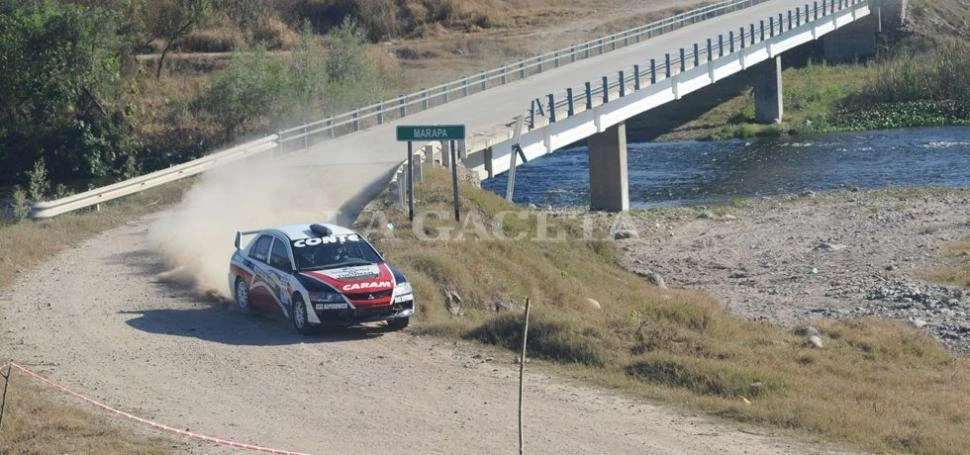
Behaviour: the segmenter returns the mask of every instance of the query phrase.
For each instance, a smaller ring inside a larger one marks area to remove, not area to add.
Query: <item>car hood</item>
[[[390,303],[392,291],[397,283],[394,272],[384,263],[362,266],[355,266],[326,270],[301,272],[302,276],[324,283],[343,294],[354,303],[364,302],[371,304]]]

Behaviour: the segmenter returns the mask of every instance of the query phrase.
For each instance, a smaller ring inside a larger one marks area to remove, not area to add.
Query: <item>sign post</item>
[[[460,221],[460,208],[457,175],[457,169],[455,159],[456,150],[455,141],[465,141],[465,125],[424,125],[420,126],[397,126],[397,141],[408,143],[407,161],[408,171],[408,196],[409,220],[413,222],[414,218],[414,195],[413,172],[413,141],[440,141],[444,144],[450,144],[449,150],[441,150],[442,154],[450,153],[450,157],[452,161],[452,181],[456,221]]]

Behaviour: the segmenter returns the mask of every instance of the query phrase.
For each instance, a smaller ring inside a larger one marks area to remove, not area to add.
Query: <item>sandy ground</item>
[[[145,249],[148,219],[105,233],[23,274],[15,285],[0,296],[4,342],[19,361],[87,395],[136,414],[177,427],[238,441],[314,453],[510,453],[516,448],[516,372],[512,354],[499,355],[487,362],[473,346],[401,333],[359,330],[307,338],[296,335],[284,321],[244,314],[198,297],[183,288],[157,281],[160,259]],[[742,431],[738,425],[696,417],[571,382],[531,368],[527,375],[526,431],[529,453],[619,453],[738,454],[823,453],[822,449],[778,437]],[[182,447],[194,453],[223,453],[212,445],[190,444]]]
[[[832,193],[773,197],[746,201],[742,207],[661,210],[642,213],[632,219],[640,239],[622,240],[622,266],[642,274],[659,273],[669,286],[707,290],[719,298],[727,309],[752,319],[762,319],[790,326],[821,318],[841,318],[861,316],[890,317],[913,322],[960,352],[970,352],[970,291],[932,284],[919,279],[919,273],[939,264],[946,244],[970,237],[970,189],[934,190],[845,191]]]

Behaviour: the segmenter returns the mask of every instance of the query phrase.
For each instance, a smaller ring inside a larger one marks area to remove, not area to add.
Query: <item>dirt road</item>
[[[107,232],[22,275],[16,285],[0,296],[4,344],[10,347],[14,358],[77,390],[125,410],[177,427],[243,442],[314,453],[512,453],[516,445],[516,374],[511,355],[497,355],[491,362],[475,358],[475,347],[406,334],[363,330],[305,339],[293,333],[284,322],[247,315],[197,297],[192,292],[157,281],[161,261],[145,249],[149,220]],[[529,453],[749,453],[810,453],[819,451],[784,439],[740,432],[735,424],[714,422],[565,381],[533,369],[527,375],[526,429]],[[201,444],[189,446],[199,453],[221,453],[223,449]]]

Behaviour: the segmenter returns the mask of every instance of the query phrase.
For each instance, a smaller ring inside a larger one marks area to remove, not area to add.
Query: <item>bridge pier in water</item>
[[[752,68],[755,73],[754,95],[755,101],[755,113],[756,121],[760,123],[781,123],[783,118],[783,90],[781,56],[777,56],[759,64]]]
[[[591,210],[598,211],[620,212],[629,210],[627,154],[627,144],[625,123],[620,123],[609,128],[604,132],[596,134],[588,138],[591,206]]]

